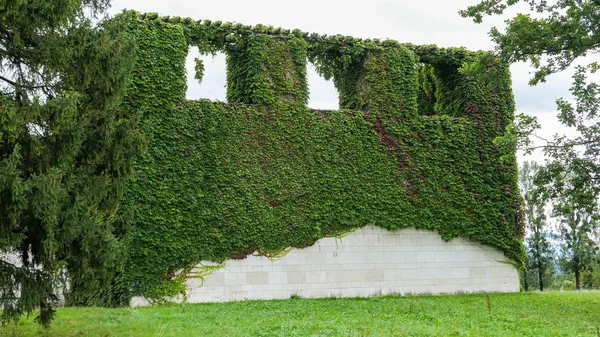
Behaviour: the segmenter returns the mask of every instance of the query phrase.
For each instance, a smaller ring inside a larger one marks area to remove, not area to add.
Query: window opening
[[[214,55],[210,54],[205,55],[200,53],[198,47],[191,47],[186,60],[187,82],[187,87],[186,98],[189,100],[194,100],[202,98],[221,101],[226,101],[226,59],[225,54],[219,52]],[[201,82],[196,78],[201,78]]]
[[[339,94],[333,83],[333,79],[327,80],[318,74],[314,65],[310,63],[307,70],[307,81],[309,89],[309,96],[308,105],[311,109],[320,110],[339,110]]]

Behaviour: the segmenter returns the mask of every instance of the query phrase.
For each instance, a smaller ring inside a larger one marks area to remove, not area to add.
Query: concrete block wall
[[[308,298],[327,297],[362,297],[392,294],[440,294],[482,292],[519,292],[519,274],[512,265],[500,262],[508,259],[495,248],[458,238],[445,242],[437,232],[409,228],[395,231],[391,231],[373,226],[366,226],[341,239],[325,238],[318,241],[312,246],[302,249],[295,249],[276,261],[260,256],[249,256],[245,259],[227,261],[224,266],[203,279],[191,277],[188,281],[188,303],[209,302],[220,302],[250,299],[285,299],[295,295]],[[145,300],[135,299],[132,305],[145,305]],[[202,263],[207,266],[215,263]]]

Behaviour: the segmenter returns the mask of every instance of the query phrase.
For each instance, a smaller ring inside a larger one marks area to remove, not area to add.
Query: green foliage
[[[435,95],[436,89],[436,84],[435,69],[432,65],[428,64],[420,64],[419,69],[419,77],[418,81],[419,85],[418,102],[418,109],[420,114],[427,115],[431,115],[435,114],[434,109],[436,101]]]
[[[149,142],[147,154],[135,158],[135,175],[129,180],[122,212],[132,228],[126,274],[133,295],[143,295],[157,300],[183,292],[180,277],[201,261],[223,261],[243,258],[252,253],[275,257],[292,247],[305,247],[326,236],[333,236],[373,223],[389,230],[409,227],[436,230],[447,240],[460,236],[498,248],[519,265],[523,260],[521,206],[518,190],[515,161],[500,162],[500,153],[492,142],[511,121],[514,107],[507,66],[489,58],[482,76],[463,75],[460,70],[478,58],[464,51],[405,45],[392,41],[364,41],[347,37],[324,37],[262,26],[246,27],[225,23],[161,17],[127,12],[128,24],[139,45],[131,90],[123,109],[145,111],[140,121]],[[186,102],[184,66],[188,45],[198,45],[203,54],[223,50],[228,54],[228,104],[203,100]],[[308,96],[306,80],[307,57],[326,76],[332,77],[340,93],[341,111],[315,112],[305,106]],[[437,114],[419,115],[419,61],[431,61],[429,96]]]
[[[586,266],[586,268],[581,274],[580,283],[581,281],[581,288],[586,289],[600,289],[600,259],[597,252],[594,260]]]
[[[194,59],[195,63],[194,69],[195,71],[194,77],[200,84],[203,78],[204,72],[204,70],[205,70],[203,61],[200,59],[196,58]]]
[[[600,191],[600,137],[598,113],[600,93],[600,86],[592,79],[598,68],[598,62],[585,56],[598,52],[600,45],[600,35],[595,34],[600,23],[597,14],[600,9],[600,1],[560,0],[553,1],[537,0],[504,0],[498,1],[485,0],[461,12],[461,15],[471,17],[477,22],[481,22],[484,15],[501,15],[508,7],[522,3],[528,4],[531,14],[521,13],[506,21],[507,25],[503,33],[494,27],[489,34],[496,43],[496,52],[506,62],[529,61],[536,71],[530,81],[532,85],[546,81],[548,75],[568,69],[574,64],[578,64],[574,69],[573,84],[570,90],[574,100],[556,99],[559,121],[567,127],[571,127],[578,132],[578,136],[571,138],[559,136],[549,140],[542,139],[545,144],[534,146],[529,138],[540,126],[534,117],[524,116],[518,120],[498,142],[499,146],[512,146],[517,143],[528,153],[541,148],[556,172],[559,166],[561,171],[568,172],[575,166],[580,173],[579,178],[588,177],[587,182],[595,191],[596,196]],[[563,184],[562,179],[555,180],[558,185]]]
[[[214,304],[194,304],[159,306],[148,308],[60,308],[52,329],[43,334],[48,337],[57,337],[82,335],[123,337],[128,336],[158,336],[167,337],[190,336],[269,336],[287,337],[322,336],[336,337],[359,336],[524,336],[528,337],[553,336],[569,336],[596,337],[600,315],[597,304],[600,300],[600,291],[562,292],[499,294],[469,294],[442,296],[406,296],[398,297],[301,299],[262,301],[244,301]],[[29,320],[17,326],[0,327],[0,335],[27,337],[40,336],[39,328]],[[487,308],[490,303],[491,315]]]
[[[535,182],[536,176],[540,170],[539,165],[535,162],[525,162],[520,168],[519,175],[520,187],[526,206],[526,216],[527,230],[528,234],[525,241],[527,255],[526,256],[525,273],[523,279],[523,286],[526,291],[530,288],[537,287],[541,291],[548,287],[552,279],[554,272],[554,263],[553,252],[550,246],[550,230],[547,224],[546,211],[545,207],[547,200],[541,196],[540,190],[536,187]]]
[[[136,13],[128,12],[123,15],[127,20],[129,29],[138,42],[131,86],[120,109],[125,113],[144,112],[138,123],[145,133],[149,145],[146,155],[136,157],[134,161],[135,172],[127,183],[126,195],[122,203],[122,219],[133,227],[129,237],[128,260],[125,276],[129,285],[139,272],[154,273],[160,280],[162,270],[147,270],[137,263],[141,261],[160,261],[166,258],[173,263],[168,272],[174,272],[181,263],[185,267],[194,256],[188,246],[165,234],[171,231],[179,231],[179,235],[185,237],[189,231],[194,231],[192,218],[183,215],[185,207],[200,207],[198,201],[202,192],[197,188],[191,193],[177,195],[174,191],[183,191],[187,187],[200,186],[202,163],[191,160],[185,165],[171,165],[186,157],[193,158],[196,151],[193,127],[198,124],[194,116],[176,116],[177,107],[184,100],[186,91],[185,62],[188,46],[181,27],[156,20],[140,26]],[[182,291],[180,286],[156,285],[156,289],[148,290],[152,296],[159,289]],[[175,148],[172,142],[180,142],[182,146]],[[193,209],[187,208],[187,213]]]
[[[581,290],[581,273],[587,269],[591,270],[599,252],[598,244],[593,240],[600,234],[599,211],[597,192],[586,174],[586,168],[579,166],[580,160],[573,160],[571,165],[565,173],[563,165],[550,164],[542,171],[540,180],[550,186],[546,191],[550,197],[555,200],[553,207],[553,215],[559,219],[559,229],[561,234],[563,255],[561,257],[561,266],[565,272],[574,272],[576,288]]]
[[[99,21],[89,13],[102,13],[109,1],[60,0],[56,1],[3,1],[0,5],[0,59],[2,66],[0,81],[0,294],[0,307],[2,322],[15,321],[22,315],[40,309],[39,322],[47,326],[53,316],[59,274],[66,274],[70,286],[67,300],[77,302],[102,290],[122,266],[125,228],[117,221],[124,180],[131,168],[131,158],[141,150],[141,137],[131,116],[125,116],[116,110],[130,75],[134,44],[121,19]]]
[[[294,37],[283,39],[267,35],[252,34],[242,41],[227,47],[227,100],[232,103],[261,104],[268,105],[283,101],[297,102],[302,105],[306,104],[308,97],[308,89],[306,79],[306,42],[302,39]]]
[[[596,16],[600,5],[598,1],[560,0],[550,2],[543,0],[503,0],[499,1],[483,0],[478,4],[460,12],[461,16],[472,17],[476,23],[481,23],[484,15],[502,15],[505,9],[521,2],[525,2],[529,4],[531,12],[536,13],[533,17],[529,14],[519,13],[514,18],[507,20],[507,26],[504,34],[494,27],[489,34],[497,45],[497,49],[502,56],[511,62],[518,61],[529,61],[537,70],[530,83],[535,84],[545,80],[548,75],[566,69],[577,59],[597,49],[600,44],[599,36],[589,33],[596,31],[600,23]]]

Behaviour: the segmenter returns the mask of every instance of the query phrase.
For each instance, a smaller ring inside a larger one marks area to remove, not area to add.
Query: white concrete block
[[[242,285],[247,283],[246,274],[247,273],[235,272],[224,273],[224,281],[225,285]]]
[[[304,255],[304,264],[311,265],[318,265],[326,263],[326,255],[321,253],[308,253]]]
[[[469,269],[469,277],[472,278],[483,278],[487,277],[488,272],[490,269],[491,268],[479,267],[473,267]]]
[[[460,268],[456,267],[451,270],[453,270],[453,274],[452,277],[455,278],[463,278],[465,279],[470,277],[470,268]]]
[[[417,261],[415,262],[423,263],[432,262],[430,261],[435,261],[435,256],[434,252],[417,252],[416,255]]]
[[[306,282],[309,283],[323,283],[327,282],[327,272],[325,271],[312,271],[306,273]]]
[[[443,268],[437,267],[433,269],[435,271],[435,275],[434,278],[437,279],[446,279],[453,278],[454,274],[454,269],[452,268]]]
[[[385,254],[385,258],[393,258],[395,254],[391,253],[386,253],[379,251],[370,251],[372,252],[368,252],[364,253],[364,262],[369,263],[378,263],[384,260],[384,256]]]
[[[401,252],[399,256],[399,262],[402,263],[410,263],[417,262],[417,252],[413,252],[411,251],[409,252]]]
[[[207,276],[202,279],[193,279],[189,281],[188,280],[188,284],[192,281],[199,280],[202,286],[221,286],[225,285],[225,274],[223,273],[216,272]]]
[[[301,284],[306,283],[306,272],[288,272],[287,274],[288,284]]]
[[[247,284],[250,285],[264,285],[269,284],[269,273],[260,271],[262,272],[250,272],[246,273]],[[252,289],[247,289],[250,290]]]
[[[364,272],[364,280],[369,283],[372,283],[376,281],[383,281],[384,279],[384,270],[369,270]]]
[[[435,262],[451,262],[452,260],[452,254],[446,251],[442,250],[438,251],[435,251],[434,254],[434,258]]]

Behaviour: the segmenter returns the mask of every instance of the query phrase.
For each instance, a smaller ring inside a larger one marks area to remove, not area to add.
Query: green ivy
[[[131,228],[128,259],[124,277],[133,294],[158,299],[184,292],[185,271],[204,260],[217,262],[243,258],[254,252],[268,256],[279,256],[290,247],[307,247],[323,237],[334,236],[372,223],[389,230],[410,227],[437,231],[446,241],[459,236],[496,247],[517,263],[523,262],[521,202],[517,185],[516,159],[502,161],[493,141],[513,119],[514,105],[508,67],[489,57],[461,49],[440,49],[433,46],[416,46],[389,41],[363,40],[340,36],[327,37],[259,25],[252,27],[237,24],[162,17],[153,14],[123,13],[137,37],[137,60],[124,110],[145,113],[139,122],[147,134],[148,152],[135,160],[135,173],[128,183],[122,211]],[[227,104],[207,100],[185,101],[185,59],[190,45],[197,45],[204,54],[223,50],[227,55]],[[307,108],[306,60],[314,63],[321,74],[333,80],[340,94],[341,110],[325,112]]]
[[[281,100],[290,101],[306,104],[308,99],[308,91],[306,79],[307,48],[306,43],[303,39],[292,37],[288,39],[282,39],[274,36],[253,34],[235,44],[228,45],[226,49],[227,55],[227,101],[234,103],[259,104],[266,105],[273,104]]]

